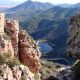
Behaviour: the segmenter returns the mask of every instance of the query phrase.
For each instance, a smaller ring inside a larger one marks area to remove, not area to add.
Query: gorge
[[[80,80],[80,12],[80,3],[76,4],[61,4],[56,5],[49,3],[43,3],[41,2],[28,0],[23,3],[16,6],[15,7],[3,10],[1,10],[5,12],[0,12],[0,80]]]

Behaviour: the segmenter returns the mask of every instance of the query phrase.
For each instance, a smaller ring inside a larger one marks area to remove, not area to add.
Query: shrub
[[[6,60],[9,60],[11,57],[11,50],[8,50],[8,53],[5,53],[4,56]]]
[[[0,53],[0,65],[7,63],[11,68],[16,65],[19,66],[20,65],[20,61],[19,60],[15,58],[11,58],[11,51],[9,49],[8,53]]]
[[[34,75],[34,79],[36,80],[40,80],[41,76],[39,73],[37,73]]]
[[[26,77],[25,76],[21,76],[21,80],[26,80]]]
[[[80,61],[77,61],[73,67],[73,80],[80,80]]]
[[[11,54],[10,50],[9,49],[8,53],[0,53],[0,65],[4,64],[4,63],[8,62],[9,58],[10,60]]]
[[[20,61],[15,58],[14,58],[10,60],[7,61],[9,62],[7,62],[10,68],[12,68],[14,66],[19,66],[21,64]]]
[[[3,57],[0,53],[0,65],[4,64],[6,60],[5,61],[5,57]]]
[[[4,34],[2,35],[5,40],[10,40],[11,38],[6,34]]]
[[[44,79],[45,79],[54,73],[55,71],[56,70],[61,67],[63,66],[59,64],[57,64],[49,61],[43,60],[45,61],[41,60],[41,66],[42,64],[41,70],[42,71],[40,71],[42,75],[41,78]]]

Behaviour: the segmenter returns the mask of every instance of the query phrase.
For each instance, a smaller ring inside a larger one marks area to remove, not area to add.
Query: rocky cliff
[[[68,51],[67,51],[69,56],[76,58],[79,58],[80,60],[80,15],[76,15],[78,16],[73,16],[70,21],[70,24],[68,32],[69,36],[68,41]]]
[[[14,55],[14,52],[11,42],[10,38],[4,33],[2,34],[0,34],[0,54],[5,55],[10,52],[12,53],[10,54],[13,59]]]
[[[74,65],[72,65],[72,76],[73,74],[72,78],[74,78],[71,80],[80,80],[80,14],[79,15],[73,16],[70,21],[70,24],[68,32],[69,35],[68,40],[68,48],[67,53],[68,51],[68,56],[75,58],[76,58],[77,61],[76,61]],[[77,60],[78,58],[79,60]]]
[[[2,65],[0,65],[0,80],[36,80],[34,79],[34,75],[29,69],[29,68],[23,65],[17,66],[12,67],[14,68],[10,68],[8,65],[4,64]]]
[[[39,59],[41,54],[40,53],[36,43],[28,34],[28,33],[23,30],[19,29],[19,26],[18,21],[14,20],[6,20],[5,22],[5,26],[0,27],[3,28],[1,27],[5,28],[3,30],[5,31],[1,32],[0,33],[0,80],[40,80],[40,73],[39,75],[40,67],[40,61]]]
[[[5,29],[8,35],[10,36],[12,44],[14,51],[14,55],[17,59],[19,55],[18,54],[18,39],[19,27],[18,21],[14,20],[10,21],[12,20],[6,20],[6,22]]]
[[[30,39],[28,35],[25,31],[21,30],[19,33],[19,51],[20,59],[23,64],[28,66],[33,73],[39,73],[40,68],[40,64],[39,57],[40,55],[36,44],[34,40]],[[23,54],[22,55],[22,53],[23,53]]]

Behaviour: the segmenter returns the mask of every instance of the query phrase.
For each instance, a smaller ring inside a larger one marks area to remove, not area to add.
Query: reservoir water
[[[37,45],[40,47],[40,51],[43,53],[47,53],[53,50],[53,49],[48,43],[44,42],[41,42]]]
[[[73,59],[69,58],[71,59],[67,58],[66,59],[67,55],[65,58],[60,56],[61,57],[55,57],[55,60],[53,57],[52,59],[48,58],[44,58],[44,60],[53,61],[55,63],[57,63],[65,65],[72,65],[76,60],[77,59]],[[39,42],[38,47],[39,45],[40,51],[41,51],[43,55],[51,51],[55,52],[54,51],[54,48],[52,46],[45,42]],[[63,55],[62,53],[59,54]],[[58,54],[60,53],[56,53]]]

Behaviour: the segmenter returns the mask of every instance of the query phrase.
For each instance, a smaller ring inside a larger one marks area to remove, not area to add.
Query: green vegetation
[[[11,58],[11,54],[10,49],[8,53],[6,53],[2,54],[4,55],[0,54],[0,65],[7,63],[9,66],[9,67],[13,68],[12,67],[16,65],[19,66],[21,64],[19,60],[15,58]]]
[[[26,77],[25,76],[21,76],[21,80],[26,80]]]
[[[6,60],[12,59],[10,58],[12,57],[11,50],[8,50],[8,53],[5,53],[4,56]]]
[[[6,60],[5,57],[3,57],[0,53],[0,65],[4,64]]]
[[[3,76],[3,72],[0,68],[0,76]]]
[[[39,74],[41,73],[38,73],[34,74],[34,79],[36,80],[40,80],[41,75]]]
[[[11,69],[13,66],[19,66],[21,64],[20,61],[15,58],[12,59],[7,61],[7,63]]]
[[[80,60],[76,62],[73,67],[73,80],[80,80]]]
[[[0,65],[1,65],[9,61],[10,59],[11,61],[11,51],[9,49],[8,53],[0,53]]]
[[[62,65],[51,62],[43,61],[41,61],[41,66],[42,64],[41,71],[41,76],[42,74],[41,78],[43,79],[48,77],[53,74],[56,70],[62,67]]]
[[[3,38],[6,40],[10,40],[10,37],[6,34],[2,34]]]

